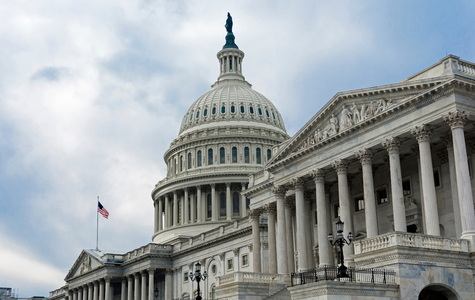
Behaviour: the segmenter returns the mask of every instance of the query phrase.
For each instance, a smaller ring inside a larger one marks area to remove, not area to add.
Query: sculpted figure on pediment
[[[91,270],[91,257],[89,256],[85,256],[82,262],[81,268],[80,270],[80,274],[84,274],[83,273]]]
[[[316,143],[322,140],[323,139],[323,135],[321,129],[319,128],[315,131],[314,136],[314,140]]]
[[[323,134],[323,138],[326,138],[333,135],[338,133],[339,127],[339,122],[338,118],[333,115],[335,114],[332,114],[330,120],[329,119],[329,124],[324,127]]]
[[[345,106],[342,111],[339,124],[340,129],[344,129],[352,126],[353,125],[352,116],[352,112]]]
[[[352,108],[353,124],[356,124],[360,122],[361,120],[361,116],[360,111],[358,107],[354,102]]]

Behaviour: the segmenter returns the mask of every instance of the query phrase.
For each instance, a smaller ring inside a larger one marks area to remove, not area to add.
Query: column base
[[[475,231],[467,231],[463,232],[460,238],[463,239],[468,240],[469,242],[469,251],[471,252],[475,252]]]

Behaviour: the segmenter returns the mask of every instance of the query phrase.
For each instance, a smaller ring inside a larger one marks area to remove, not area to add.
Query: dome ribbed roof
[[[196,129],[213,126],[214,123],[219,126],[225,126],[224,122],[233,122],[237,121],[250,122],[256,122],[255,126],[259,127],[261,125],[269,130],[269,126],[285,133],[285,128],[280,114],[270,100],[261,94],[252,89],[249,83],[242,80],[225,80],[214,85],[214,88],[197,99],[191,106],[185,115],[181,124],[180,133],[193,131]],[[245,126],[250,124],[241,124]]]

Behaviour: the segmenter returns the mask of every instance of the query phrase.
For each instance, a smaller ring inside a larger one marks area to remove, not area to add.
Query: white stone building
[[[242,74],[243,52],[235,45],[231,22],[223,49],[218,52],[220,75],[210,91],[194,102],[184,116],[178,136],[164,155],[168,170],[167,177],[157,183],[152,193],[155,213],[154,233],[152,243],[126,253],[108,253],[84,249],[65,279],[67,285],[50,293],[53,300],[130,300],[195,299],[198,285],[187,276],[198,261],[209,277],[199,285],[204,299],[475,299],[474,271],[475,263],[475,216],[473,199],[475,148],[475,65],[451,55],[399,83],[338,93],[292,137],[287,136],[281,115],[270,101],[252,89]],[[353,243],[342,248],[348,277],[337,277],[340,255],[338,247],[332,247],[326,236],[332,232],[338,237],[335,224],[340,219],[344,224],[343,237],[353,234]]]

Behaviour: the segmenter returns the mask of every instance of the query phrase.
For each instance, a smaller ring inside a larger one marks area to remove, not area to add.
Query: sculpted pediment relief
[[[73,278],[88,272],[99,267],[103,265],[99,258],[94,255],[95,254],[90,252],[93,250],[83,250],[73,265],[65,279],[66,281]]]

